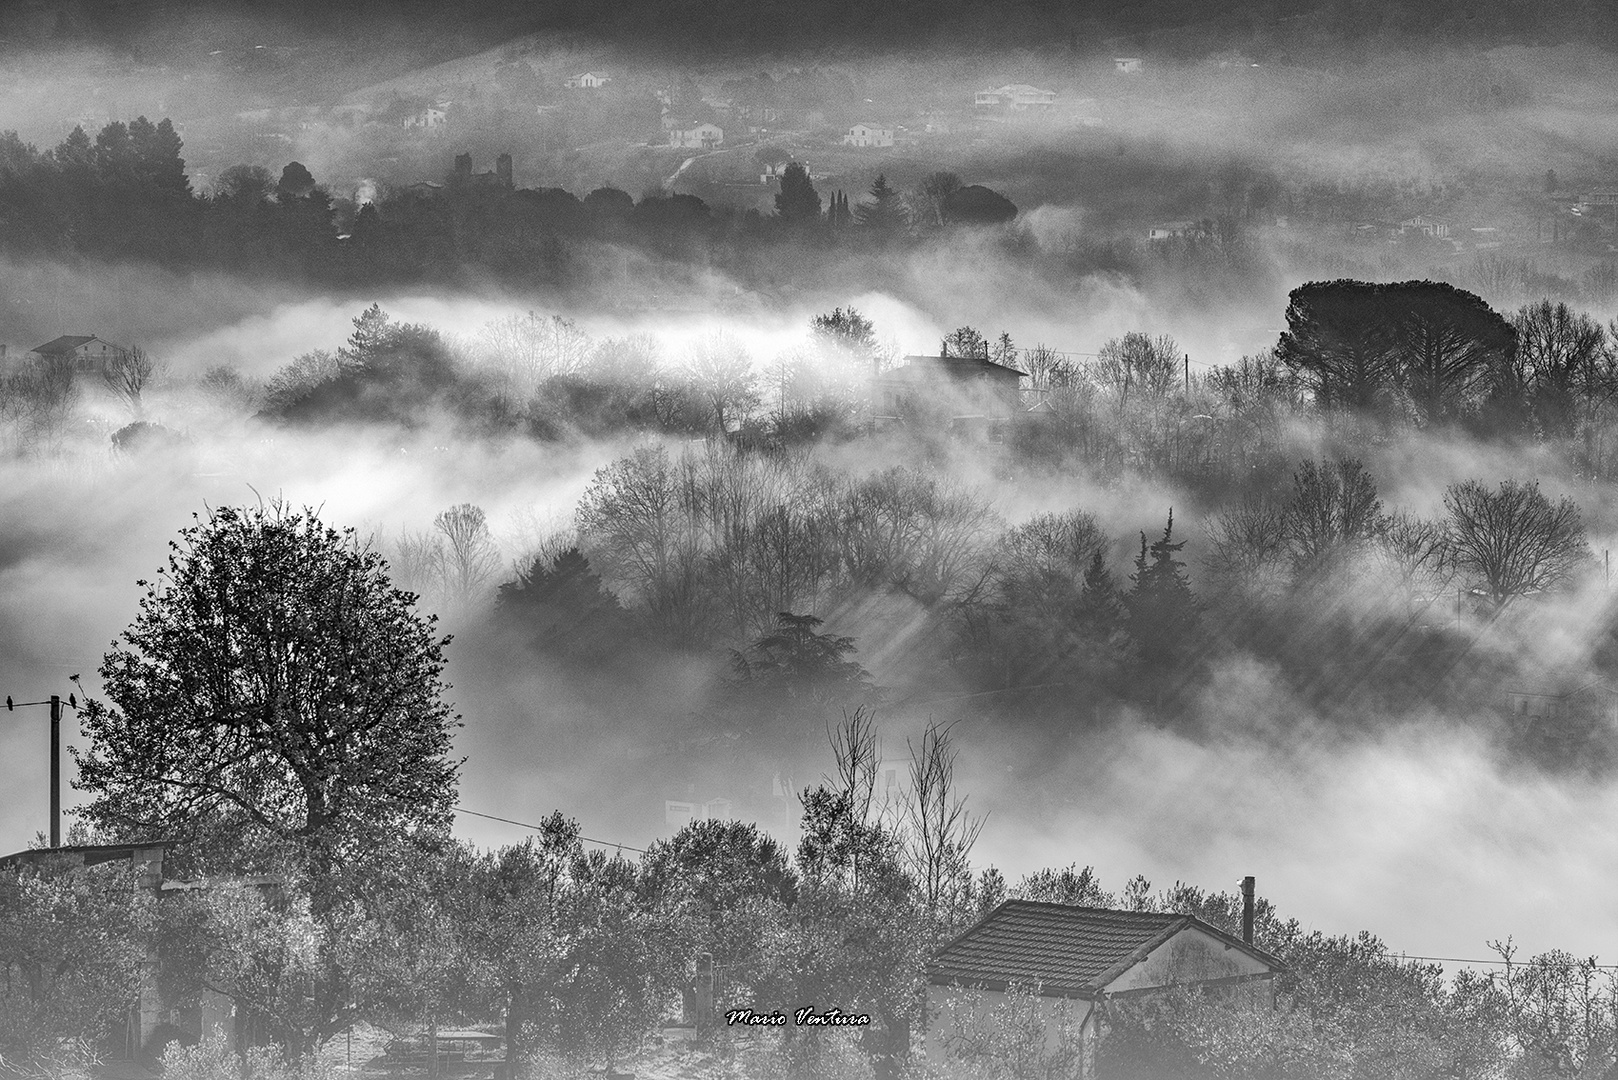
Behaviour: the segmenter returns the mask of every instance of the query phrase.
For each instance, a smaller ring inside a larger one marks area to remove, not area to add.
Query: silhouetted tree
[[[952,192],[942,201],[943,218],[947,224],[988,225],[1006,223],[1017,216],[1017,207],[1004,196],[986,187],[979,185],[970,185]]]
[[[1126,624],[1139,674],[1147,684],[1167,682],[1172,673],[1183,670],[1193,659],[1200,622],[1199,604],[1191,589],[1184,562],[1176,557],[1187,541],[1172,542],[1173,517],[1171,509],[1163,536],[1158,541],[1149,543],[1143,531],[1130,591],[1125,595]]]
[[[820,221],[822,199],[815,189],[804,166],[795,162],[786,166],[780,177],[780,191],[775,197],[776,214],[779,219],[790,224],[804,224]]]
[[[889,236],[897,233],[903,229],[905,222],[900,194],[889,185],[884,174],[879,174],[868,193],[873,201],[861,203],[854,211],[855,219],[859,225],[880,236]]]
[[[1537,482],[1503,481],[1495,491],[1471,479],[1447,488],[1444,501],[1449,514],[1447,540],[1451,560],[1471,578],[1497,611],[1516,597],[1548,591],[1567,585],[1589,555],[1579,507],[1565,495],[1554,504],[1540,491]]]

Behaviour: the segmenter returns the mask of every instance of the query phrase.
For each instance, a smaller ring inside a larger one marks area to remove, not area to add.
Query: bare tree
[[[911,744],[910,788],[905,816],[906,852],[910,873],[917,886],[924,913],[936,926],[956,925],[969,919],[974,892],[969,858],[986,820],[967,811],[966,797],[958,793],[954,770],[958,753],[950,737],[950,725],[930,720],[922,733],[920,745]]]
[[[1301,580],[1329,573],[1359,552],[1379,534],[1385,518],[1374,481],[1357,459],[1342,459],[1324,466],[1307,459],[1294,476],[1294,492],[1282,518],[1282,536],[1291,558],[1295,579]]]
[[[1148,397],[1162,397],[1180,383],[1183,354],[1172,336],[1162,335],[1154,338],[1139,332],[1129,332],[1121,338],[1110,339],[1102,346],[1094,368],[1094,375],[1098,382],[1118,394],[1121,406],[1126,401],[1131,390]]]
[[[1618,978],[1599,967],[1594,957],[1580,959],[1560,950],[1538,955],[1523,964],[1515,961],[1516,946],[1509,940],[1491,942],[1491,948],[1503,958],[1505,971],[1493,979],[1507,999],[1507,1027],[1510,1039],[1528,1057],[1557,1077],[1608,1076],[1618,1064]]]
[[[758,377],[752,359],[735,336],[721,332],[708,336],[695,344],[688,355],[687,363],[692,391],[707,405],[719,435],[726,433],[732,423],[746,420],[759,405]]]
[[[472,600],[484,587],[500,565],[499,551],[492,539],[484,511],[475,505],[467,503],[454,506],[438,514],[434,520],[434,527],[444,538],[444,585],[451,598],[462,603]]]
[[[137,347],[126,351],[121,350],[111,354],[103,364],[101,373],[104,384],[130,411],[132,419],[138,421],[144,416],[142,394],[153,376],[154,366],[149,356],[141,349]]]
[[[1448,513],[1447,544],[1456,568],[1470,575],[1497,610],[1516,597],[1551,590],[1567,583],[1589,554],[1578,505],[1565,496],[1554,504],[1539,490],[1537,482],[1504,481],[1493,491],[1474,479],[1448,487],[1444,499]]]

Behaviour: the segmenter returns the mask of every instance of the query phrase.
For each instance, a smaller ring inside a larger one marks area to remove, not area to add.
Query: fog
[[[200,379],[224,365],[261,387],[297,356],[340,348],[367,305],[438,331],[468,373],[484,372],[481,337],[500,319],[561,316],[593,343],[648,334],[673,368],[722,331],[744,349],[769,410],[773,364],[809,347],[809,320],[840,306],[866,315],[885,359],[932,353],[959,326],[1092,360],[1108,341],[1134,331],[1174,337],[1195,379],[1275,345],[1291,291],[1306,280],[1439,278],[1476,291],[1503,313],[1544,294],[1609,320],[1618,296],[1583,283],[1614,250],[1605,235],[1580,246],[1539,245],[1523,225],[1618,176],[1618,61],[1591,46],[1517,44],[1362,55],[1153,57],[1138,81],[1115,75],[1107,53],[1050,48],[987,53],[705,57],[686,66],[610,42],[530,35],[455,57],[426,57],[397,42],[357,80],[277,89],[313,64],[292,50],[274,78],[212,57],[213,39],[146,63],[105,45],[46,48],[9,75],[0,126],[45,150],[78,124],[173,116],[199,193],[231,166],[305,164],[351,219],[356,190],[444,180],[455,153],[472,152],[479,172],[510,151],[518,188],[613,186],[640,199],[686,155],[700,158],[665,194],[697,194],[742,236],[747,210],[769,211],[776,186],[743,186],[722,156],[562,135],[538,123],[556,87],[503,126],[491,101],[497,67],[522,61],[547,80],[598,65],[641,92],[688,77],[707,88],[757,72],[819,71],[851,89],[837,116],[925,101],[970,102],[973,90],[1020,80],[1054,87],[1061,103],[1043,123],[1014,116],[978,132],[856,158],[833,139],[763,131],[730,154],[775,146],[857,201],[879,173],[908,193],[939,169],[1007,195],[1019,210],[1012,225],[934,233],[907,247],[826,251],[807,241],[734,257],[598,235],[576,240],[573,276],[546,284],[486,270],[381,282],[36,250],[0,250],[0,339],[19,353],[63,333],[142,347],[158,362],[144,417],[184,436],[174,444],[115,450],[110,437],[132,418],[91,382],[50,444],[17,445],[0,463],[0,689],[20,701],[97,688],[96,669],[180,530],[210,507],[279,498],[358,531],[397,563],[401,540],[458,503],[482,507],[501,561],[480,597],[438,610],[449,633],[464,809],[533,823],[560,808],[590,837],[638,848],[674,830],[626,793],[659,777],[657,724],[691,724],[713,706],[736,634],[654,665],[632,689],[603,693],[538,661],[514,663],[482,621],[495,589],[573,521],[596,472],[651,442],[688,452],[702,440],[686,432],[478,432],[438,399],[413,424],[280,424],[199,404]],[[1113,890],[1135,875],[1226,890],[1250,873],[1283,914],[1333,934],[1368,929],[1410,955],[1484,958],[1493,939],[1618,960],[1618,918],[1605,898],[1618,867],[1618,778],[1609,768],[1528,761],[1448,684],[1384,712],[1350,699],[1347,719],[1302,698],[1268,659],[1237,650],[1214,663],[1183,727],[1120,706],[1092,725],[992,707],[916,658],[944,651],[914,598],[862,595],[816,614],[858,643],[857,658],[888,691],[878,713],[890,766],[931,717],[957,721],[962,790],[987,821],[973,860],[1015,879],[1043,867],[1092,864]],[[861,477],[903,463],[973,492],[1009,527],[1047,511],[1086,510],[1108,538],[1106,564],[1125,586],[1142,539],[1159,536],[1171,507],[1194,590],[1213,595],[1207,528],[1238,496],[1141,467],[1094,467],[1076,454],[1037,470],[972,443],[908,444],[870,437],[799,448],[834,473]],[[1596,564],[1618,538],[1612,479],[1575,468],[1559,448],[1414,426],[1357,448],[1386,508],[1437,518],[1452,483],[1530,478],[1578,503]],[[1586,665],[1609,630],[1607,581],[1589,565],[1575,587],[1500,627],[1457,611],[1452,620],[1503,673]],[[45,710],[6,713],[0,744],[0,849],[21,849],[46,827]],[[470,97],[475,86],[487,96],[446,134],[418,137],[325,118],[302,125],[277,110]],[[1517,230],[1506,249],[1354,237],[1397,205],[1399,217],[1445,213],[1461,230]],[[1244,245],[1171,251],[1144,238],[1157,223],[1220,218],[1240,223]],[[1278,439],[1289,462],[1338,457],[1343,441],[1317,418],[1286,423]],[[811,730],[775,773],[801,790],[833,765]],[[520,841],[521,828],[462,815],[456,833],[482,846]],[[1445,95],[1449,75],[1482,72],[1487,109]],[[702,769],[666,778],[698,800],[726,794]],[[1330,610],[1373,613],[1376,598],[1343,590]],[[1562,175],[1569,193],[1538,202],[1547,168]],[[1273,491],[1291,482],[1284,469],[1247,486]],[[221,25],[238,49],[259,25]],[[1524,264],[1504,279],[1485,271],[1508,257]]]

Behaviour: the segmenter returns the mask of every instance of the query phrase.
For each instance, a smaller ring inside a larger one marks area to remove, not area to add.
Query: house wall
[[[1113,994],[1168,986],[1227,979],[1248,979],[1255,988],[1254,993],[1268,995],[1270,969],[1260,960],[1194,927],[1188,927],[1161,945],[1107,986],[1106,993]],[[1248,985],[1240,981],[1234,985]]]
[[[928,1065],[946,1076],[970,1076],[983,1074],[960,1056],[971,1048],[992,1049],[986,1038],[993,1031],[1002,1041],[1011,1037],[1007,1018],[1016,1015],[1013,1000],[1005,991],[968,989],[930,985],[927,992],[925,1053]],[[1092,1075],[1096,1044],[1096,1018],[1093,1003],[1086,1000],[1041,996],[1034,1000],[1034,1009],[1016,1025],[1024,1035],[1037,1039],[1040,1052],[1049,1060],[1068,1060],[1073,1067],[1051,1073],[1052,1080],[1062,1076],[1078,1080]]]

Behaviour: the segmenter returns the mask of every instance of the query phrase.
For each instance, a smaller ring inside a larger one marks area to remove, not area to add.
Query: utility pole
[[[62,712],[62,700],[59,695],[53,694],[46,700],[33,702],[15,703],[9,695],[5,701],[7,710],[43,705],[49,705],[50,727],[50,770],[49,813],[50,847],[54,849],[61,847],[61,741],[60,732]],[[68,704],[77,711],[76,695],[69,694]]]

